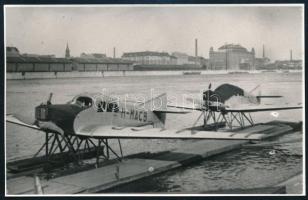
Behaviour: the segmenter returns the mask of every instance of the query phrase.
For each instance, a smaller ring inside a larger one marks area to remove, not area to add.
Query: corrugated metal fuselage
[[[65,134],[75,134],[75,131],[88,126],[104,126],[125,127],[129,126],[132,127],[141,126],[149,124],[153,124],[154,127],[158,127],[162,126],[164,122],[153,112],[151,110],[147,110],[138,104],[126,104],[120,103],[117,105],[117,109],[111,110],[103,109],[96,107],[94,103],[89,107],[84,107],[74,104],[64,104],[46,105],[43,107],[47,110],[43,112],[45,112],[47,116],[43,119],[37,119],[37,120],[53,122],[55,124],[63,130]]]

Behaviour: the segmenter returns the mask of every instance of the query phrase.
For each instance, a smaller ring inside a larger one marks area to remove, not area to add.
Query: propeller
[[[257,96],[257,101],[259,105],[261,102],[261,98],[258,98]],[[261,90],[259,90],[258,95],[261,96]]]
[[[53,93],[50,93],[47,101],[47,105],[50,105],[51,104],[51,100],[53,95]]]

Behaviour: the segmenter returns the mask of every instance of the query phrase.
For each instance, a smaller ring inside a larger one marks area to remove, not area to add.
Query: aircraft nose
[[[40,105],[36,107],[35,110],[35,119],[41,121],[48,121],[48,105]]]
[[[203,92],[203,100],[207,100],[209,98],[210,92],[208,89],[207,91]]]
[[[35,108],[35,116],[36,120],[45,121],[52,121],[65,120],[69,118],[73,117],[81,110],[79,109],[73,109],[72,106],[59,104],[60,105],[40,105]]]
[[[68,133],[72,133],[74,132],[73,127],[73,122],[76,116],[82,109],[82,108],[73,105],[63,104],[51,105],[53,104],[46,105],[42,104],[44,105],[40,105],[35,108],[35,118],[39,123],[44,124],[40,122],[51,122],[53,123]]]

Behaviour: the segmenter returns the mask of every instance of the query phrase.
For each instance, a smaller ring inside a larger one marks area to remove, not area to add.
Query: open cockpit
[[[119,110],[119,106],[116,100],[116,98],[114,98],[107,96],[99,94],[82,94],[75,97],[69,102],[68,103],[70,104],[74,104],[85,109],[93,106],[97,111],[98,112],[118,112]]]

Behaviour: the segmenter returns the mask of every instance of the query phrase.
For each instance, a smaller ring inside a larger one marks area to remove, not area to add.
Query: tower
[[[253,47],[251,51],[252,55],[252,58],[250,66],[250,70],[253,70],[255,67],[255,50]],[[264,59],[264,54],[263,56]],[[264,51],[262,52],[264,53]]]
[[[263,44],[263,47],[262,58],[265,58],[265,49]]]
[[[198,57],[198,41],[199,40],[195,39],[195,57]]]
[[[69,58],[70,56],[70,50],[68,44],[68,42],[66,47],[65,54],[65,58]]]
[[[255,54],[255,49],[253,48],[252,47],[251,52],[254,56]]]
[[[292,57],[292,50],[290,50],[290,60],[291,62],[293,58]]]
[[[198,65],[198,39],[195,39],[195,65]]]

